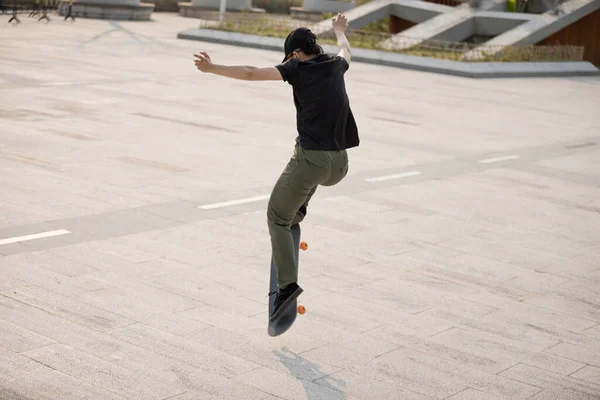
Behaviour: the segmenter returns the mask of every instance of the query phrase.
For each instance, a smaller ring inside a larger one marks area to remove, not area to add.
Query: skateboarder
[[[317,37],[307,28],[299,28],[292,31],[285,40],[284,49],[285,56],[281,64],[270,67],[258,67],[243,65],[219,65],[213,63],[207,53],[194,54],[197,70],[235,79],[255,81],[286,81],[292,86],[294,103],[297,111],[296,123],[298,133],[293,155],[274,186],[268,203],[267,220],[271,241],[273,258],[277,267],[278,291],[273,312],[269,321],[274,321],[304,290],[297,284],[298,272],[291,229],[291,225],[302,220],[306,214],[308,202],[319,185],[331,186],[340,182],[348,173],[348,158],[346,150],[359,145],[358,129],[351,110],[345,86],[344,75],[351,61],[350,45],[345,35],[348,24],[345,15],[339,14],[331,20],[340,50],[336,56],[327,55],[317,43]]]

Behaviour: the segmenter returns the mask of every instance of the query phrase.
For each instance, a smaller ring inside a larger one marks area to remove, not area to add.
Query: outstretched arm
[[[338,13],[338,15],[333,18],[332,23],[333,27],[336,37],[338,45],[340,48],[338,55],[346,59],[349,65],[351,59],[350,44],[348,40],[345,35],[345,31],[347,30],[348,26],[347,18],[342,14]]]
[[[253,81],[279,80],[279,81],[283,80],[280,71],[275,67],[259,67],[243,65],[222,65],[213,63],[207,53],[201,52],[193,55],[197,58],[194,61],[197,68],[199,70],[206,73],[210,73],[234,79]]]

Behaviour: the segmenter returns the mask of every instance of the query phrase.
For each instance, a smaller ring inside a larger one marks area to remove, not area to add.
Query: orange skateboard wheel
[[[302,315],[303,314],[307,311],[306,310],[304,306],[303,305],[299,305],[298,308],[298,313]]]
[[[300,244],[300,248],[303,250],[307,250],[308,246],[308,244],[304,241],[303,240]]]

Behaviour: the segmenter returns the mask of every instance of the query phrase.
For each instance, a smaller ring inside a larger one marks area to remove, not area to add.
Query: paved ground
[[[300,284],[306,289],[300,300],[308,310],[287,334],[274,339],[266,335],[269,252],[264,199],[290,156],[295,135],[292,99],[288,84],[231,81],[197,73],[191,60],[194,51],[207,50],[218,62],[272,65],[282,59],[279,53],[176,40],[176,32],[197,25],[197,21],[164,14],[147,23],[88,21],[39,23],[27,17],[15,28],[2,16],[0,52],[0,399],[317,399],[588,400],[600,398],[600,79],[472,80],[354,63],[347,76],[352,103],[361,131],[362,145],[351,152],[351,173],[339,187],[318,189],[302,231],[310,249],[301,253]]]

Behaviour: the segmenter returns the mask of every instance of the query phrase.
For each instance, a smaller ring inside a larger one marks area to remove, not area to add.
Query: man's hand
[[[345,31],[347,30],[348,26],[348,22],[346,17],[342,14],[338,12],[338,15],[332,19],[332,24],[333,28],[337,41],[338,45],[340,48],[338,55],[344,58],[349,64],[351,60],[350,48],[350,44],[348,40],[345,35]]]
[[[337,16],[332,19],[332,23],[333,29],[336,33],[338,32],[343,33],[347,30],[348,26],[348,22],[346,16],[338,12]]]
[[[282,75],[276,67],[258,67],[243,65],[227,65],[213,64],[213,63],[209,55],[205,52],[199,52],[198,54],[194,54],[195,59],[194,62],[197,69],[202,72],[214,74],[230,78],[251,81],[282,81]]]
[[[196,66],[196,68],[202,72],[210,72],[210,70],[213,66],[214,65],[211,60],[209,55],[205,52],[199,52],[199,54],[194,54],[195,59],[194,62]]]

